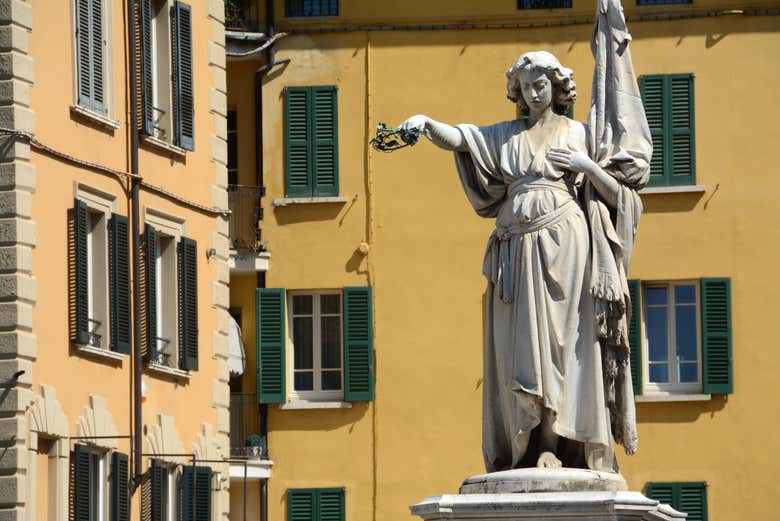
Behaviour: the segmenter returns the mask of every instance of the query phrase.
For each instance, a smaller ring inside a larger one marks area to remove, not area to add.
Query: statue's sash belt
[[[510,253],[513,236],[535,232],[552,226],[562,221],[574,213],[582,211],[574,197],[551,212],[543,215],[532,221],[525,223],[516,223],[510,226],[497,226],[489,238],[483,266],[484,275],[490,279],[498,290],[500,299],[506,303],[511,303],[513,299],[514,284],[513,279],[513,265],[515,261]],[[563,184],[537,180],[531,183],[515,183],[509,187],[508,192],[510,197],[530,190],[549,189],[559,190],[571,195],[571,191]]]

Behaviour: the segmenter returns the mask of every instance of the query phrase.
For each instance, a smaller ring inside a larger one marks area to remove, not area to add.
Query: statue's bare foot
[[[546,451],[542,452],[537,461],[537,468],[562,468],[562,463],[552,452]]]

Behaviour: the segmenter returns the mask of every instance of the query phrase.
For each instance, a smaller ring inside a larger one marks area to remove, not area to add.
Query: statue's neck
[[[537,126],[542,127],[554,119],[555,115],[551,108],[548,108],[542,112],[538,113],[530,112],[528,117],[526,121],[528,128],[537,127]]]

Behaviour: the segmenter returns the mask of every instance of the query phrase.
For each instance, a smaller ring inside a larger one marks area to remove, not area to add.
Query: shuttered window
[[[655,392],[725,394],[733,392],[733,370],[730,278],[703,278],[697,281],[653,282],[628,281],[633,313],[629,325],[629,342],[631,349],[631,368],[635,395]]]
[[[338,155],[337,90],[335,86],[317,86],[313,87],[286,87],[285,92],[285,192],[287,197],[318,197],[338,195]]]
[[[374,363],[372,293],[370,287],[348,287],[337,293],[331,291],[309,292],[295,291],[286,296],[284,289],[257,289],[256,299],[258,399],[260,403],[283,403],[286,399],[287,346],[285,339],[290,336],[292,343],[289,347],[292,400],[322,400],[369,401],[374,399]],[[289,334],[285,336],[286,315],[289,315]]]
[[[670,75],[649,75],[640,77],[640,88],[644,106],[653,142],[653,154],[651,162],[651,173],[648,186],[675,186],[695,184],[695,145],[694,86],[692,74],[672,74]]]
[[[707,521],[708,517],[707,510],[707,504],[706,483],[702,482],[652,482],[646,484],[646,492],[648,497],[666,504],[679,511],[687,514],[687,521]]]
[[[285,0],[285,13],[287,17],[311,17],[338,16],[339,12],[339,7],[338,0]]]
[[[517,5],[517,9],[547,9],[570,8],[572,7],[571,0],[518,0]]]
[[[321,488],[319,489],[289,489],[287,493],[287,521],[345,521],[345,490],[341,488]]]
[[[286,367],[285,358],[285,293],[283,289],[262,288],[256,290],[256,299],[257,395],[259,403],[285,403],[285,371]]]
[[[130,253],[128,219],[124,216],[113,214],[109,222],[109,252],[110,316],[111,349],[117,352],[130,354],[131,322],[130,266],[129,261]]]
[[[194,150],[194,96],[192,47],[193,41],[191,9],[189,5],[177,0],[139,0],[137,10],[139,33],[140,76],[139,80],[141,129],[146,134],[188,150]]]
[[[178,246],[178,271],[179,347],[179,368],[185,370],[198,370],[198,312],[197,283],[197,242],[186,237],[181,237]]]
[[[181,493],[182,495],[182,521],[210,521],[212,510],[212,468],[203,466],[187,466],[182,469]]]
[[[107,111],[106,96],[107,92],[106,81],[106,56],[104,25],[105,9],[104,0],[75,0],[76,57],[78,98],[78,105],[92,111],[105,115]]]
[[[128,456],[125,454],[114,452],[111,456],[110,487],[110,521],[130,521],[129,475]]]
[[[94,488],[98,481],[92,461],[92,452],[87,445],[76,444],[71,452],[71,465],[72,485],[70,491],[71,508],[73,513],[73,521],[93,521],[94,505],[97,501],[97,497],[94,494]]]

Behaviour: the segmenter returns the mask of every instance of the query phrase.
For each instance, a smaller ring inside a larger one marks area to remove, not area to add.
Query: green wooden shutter
[[[287,521],[319,521],[315,518],[316,512],[316,491],[313,489],[291,489],[287,491]]]
[[[257,395],[259,403],[285,403],[286,382],[285,375],[286,368],[285,345],[285,293],[283,289],[258,288],[256,292],[256,348],[257,378]]]
[[[186,370],[198,370],[198,310],[197,287],[197,242],[183,236],[178,245],[178,297],[179,319],[178,323],[179,329],[179,368]]]
[[[156,460],[152,459],[151,463],[149,483],[150,489],[150,501],[151,517],[150,521],[165,521],[167,517],[164,507],[165,495],[166,489],[167,469]]]
[[[646,485],[647,497],[669,505],[678,511],[686,513],[688,521],[707,521],[708,517],[707,512],[706,483],[702,482],[653,482]]]
[[[311,119],[309,110],[311,95],[311,90],[306,87],[286,87],[285,93],[285,195],[290,197],[313,196],[313,161],[310,136]]]
[[[372,292],[370,287],[346,287],[343,292],[344,330],[344,364],[345,400],[349,402],[373,400],[374,394],[373,314],[372,309]]]
[[[142,132],[148,135],[153,135],[154,129],[153,92],[152,51],[152,26],[153,20],[151,0],[138,0],[138,24],[140,59],[140,77],[141,127]]]
[[[344,489],[318,489],[316,496],[317,499],[316,504],[318,517],[317,521],[345,521]]]
[[[311,139],[313,146],[313,167],[314,175],[313,196],[338,196],[338,165],[337,90],[335,86],[311,87],[312,118],[313,124]]]
[[[733,392],[732,334],[731,329],[731,295],[729,278],[701,278],[702,320],[702,338],[703,392],[713,394],[728,394]]]
[[[210,521],[211,517],[211,492],[212,470],[210,467],[200,466],[183,466],[181,491],[182,495],[182,521]]]
[[[97,477],[93,475],[91,460],[91,452],[88,446],[79,444],[75,444],[71,454],[73,478],[73,487],[71,491],[72,497],[73,517],[73,521],[93,521],[92,516],[92,502],[98,498],[92,498],[93,482]]]
[[[156,327],[157,321],[156,294],[156,253],[158,250],[158,237],[154,228],[147,224],[145,228],[143,243],[144,243],[144,268],[145,272],[144,289],[145,302],[144,303],[146,336],[146,356],[148,360],[157,361],[157,340]]]
[[[130,253],[128,233],[129,229],[127,217],[113,213],[109,223],[109,278],[110,286],[109,290],[110,298],[110,347],[112,351],[129,354],[131,335],[130,329],[131,317],[130,270],[129,257]]]
[[[640,76],[640,90],[646,116],[649,126],[653,143],[653,152],[651,161],[649,186],[659,186],[668,184],[668,179],[665,173],[664,166],[667,149],[664,140],[665,117],[664,104],[664,81],[662,75]]]
[[[88,263],[87,238],[89,226],[89,214],[87,206],[79,200],[75,200],[73,211],[72,256],[72,278],[71,307],[72,311],[71,340],[79,344],[87,345],[89,341],[88,299],[90,298],[88,284]]]
[[[692,74],[670,75],[666,78],[669,110],[669,125],[667,131],[670,137],[667,141],[671,150],[671,163],[669,173],[670,185],[688,185],[695,184],[695,160],[694,117],[693,80]]]
[[[693,74],[674,74],[672,75],[649,75],[640,78],[640,89],[647,118],[653,141],[653,154],[651,162],[651,172],[649,186],[688,185],[695,184],[695,131]]]
[[[628,280],[630,302],[629,330],[630,364],[634,395],[637,396],[642,394],[643,382],[642,361],[641,324],[641,281],[637,279]]]
[[[193,85],[191,9],[189,5],[176,1],[172,10],[172,44],[173,80],[174,132],[175,144],[187,150],[194,150],[194,98]]]
[[[102,0],[76,0],[75,10],[76,22],[76,36],[77,50],[76,54],[77,70],[78,104],[83,107],[101,113],[106,113],[104,90],[103,21],[103,7]]]
[[[111,457],[110,490],[110,521],[129,521],[130,517],[129,486],[129,478],[128,455],[117,452],[112,452]]]

